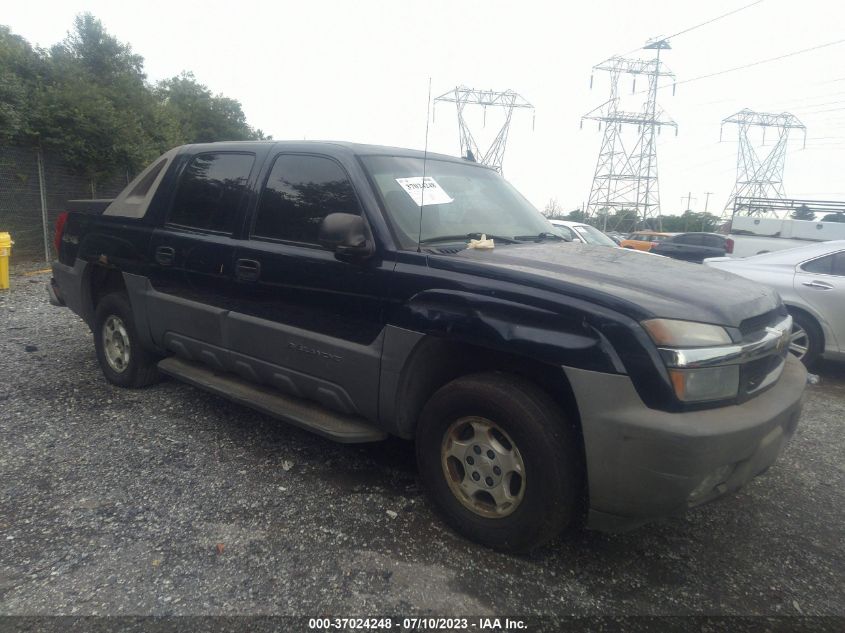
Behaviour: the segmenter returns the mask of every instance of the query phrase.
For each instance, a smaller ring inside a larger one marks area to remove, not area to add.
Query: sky
[[[5,4],[0,21],[34,44],[46,47],[64,38],[76,14],[88,10],[102,21],[108,31],[143,56],[150,82],[190,71],[213,91],[240,100],[250,124],[279,139],[333,139],[422,149],[425,145],[429,82],[433,98],[463,84],[476,89],[515,90],[535,106],[535,112],[515,110],[504,160],[504,174],[538,209],[554,198],[565,211],[580,207],[588,198],[602,136],[594,121],[581,124],[581,117],[609,98],[608,73],[596,72],[590,89],[591,68],[614,54],[651,59],[653,51],[634,51],[650,38],[669,36],[746,5],[753,0],[592,0],[588,2],[468,0],[403,0],[197,1],[128,3],[96,0],[30,0]],[[845,4],[832,0],[764,0],[750,8],[669,39],[672,49],[660,55],[678,82],[674,96],[670,86],[658,91],[658,104],[678,125],[677,137],[666,127],[657,139],[661,212],[672,215],[687,209],[722,213],[736,178],[737,144],[736,126],[726,126],[720,143],[720,121],[744,108],[765,112],[792,112],[807,126],[805,149],[802,133],[791,134],[783,183],[788,197],[845,200],[842,166],[845,139],[845,42],[712,78],[699,77],[845,38]],[[459,141],[455,105],[441,102],[434,107],[428,138],[429,151],[458,155]],[[479,146],[489,142],[498,130],[500,114],[490,111],[483,126],[479,111],[468,113]],[[618,86],[628,109],[642,105],[644,81],[632,92],[631,77],[622,77]]]

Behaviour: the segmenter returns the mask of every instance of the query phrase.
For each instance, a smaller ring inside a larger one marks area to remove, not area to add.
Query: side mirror
[[[326,216],[322,221],[319,228],[318,241],[326,249],[334,252],[337,258],[344,261],[361,260],[369,258],[374,253],[374,245],[367,237],[366,226],[362,217],[358,215],[346,213],[333,213]]]

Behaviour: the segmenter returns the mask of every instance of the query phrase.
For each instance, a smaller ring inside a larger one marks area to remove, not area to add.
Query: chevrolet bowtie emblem
[[[786,346],[788,342],[789,338],[789,334],[788,330],[781,330],[776,328],[768,327],[767,326],[766,331],[773,334],[780,334],[779,338],[777,342],[776,349],[779,352],[783,350]]]

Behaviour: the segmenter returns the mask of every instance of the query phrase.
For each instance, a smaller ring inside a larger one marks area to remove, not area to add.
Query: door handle
[[[825,282],[815,280],[808,282],[802,282],[803,285],[812,288],[823,290],[833,290],[834,286]]]
[[[256,281],[260,278],[261,265],[258,261],[250,259],[238,259],[235,264],[235,270],[236,278],[241,281]]]
[[[169,266],[173,265],[175,258],[175,249],[167,246],[158,246],[155,252],[155,261],[162,266]]]

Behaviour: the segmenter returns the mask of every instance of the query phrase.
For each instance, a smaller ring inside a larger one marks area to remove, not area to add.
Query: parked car
[[[806,380],[806,369],[784,350],[792,322],[775,291],[723,272],[618,249],[568,242],[494,170],[462,159],[417,151],[346,143],[265,141],[199,144],[173,149],[140,174],[114,201],[71,202],[57,224],[51,302],[68,306],[90,326],[100,367],[107,380],[124,388],[154,384],[161,372],[340,442],[372,442],[393,435],[415,441],[420,477],[436,508],[455,529],[478,542],[506,551],[524,551],[552,539],[586,507],[586,526],[616,532],[696,506],[735,490],[769,467],[797,427]]]
[[[625,239],[621,241],[620,246],[624,248],[646,251],[651,251],[656,244],[664,241],[674,235],[673,233],[668,233],[649,231],[638,231],[631,234]]]
[[[793,318],[792,334],[789,351],[810,367],[820,356],[845,361],[845,240],[836,240],[739,259],[722,258],[705,260],[705,264],[764,284],[777,290]]]
[[[613,240],[617,245],[621,245],[621,241],[628,236],[615,231],[605,231],[605,234]]]
[[[615,241],[598,229],[588,224],[570,221],[558,220],[549,220],[552,225],[557,228],[561,235],[571,241],[579,242],[585,244],[616,247],[618,245]]]
[[[652,253],[681,260],[700,263],[706,258],[721,257],[732,252],[733,248],[733,241],[724,235],[715,233],[693,232],[678,234],[654,245],[651,250]]]

